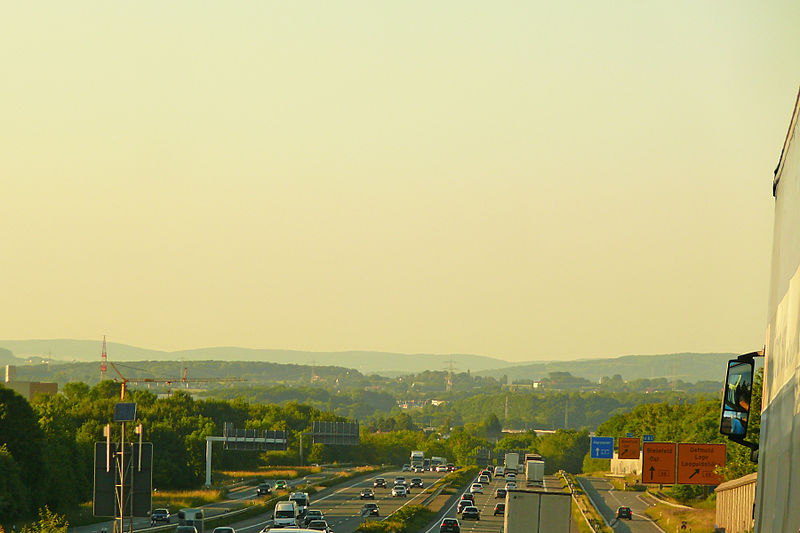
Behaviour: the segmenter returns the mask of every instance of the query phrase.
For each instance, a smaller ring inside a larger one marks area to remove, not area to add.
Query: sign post
[[[650,442],[644,442],[643,448],[642,484],[675,484],[676,480],[676,444],[663,442],[662,443]]]
[[[618,459],[639,459],[640,455],[640,439],[637,437],[631,438],[627,437],[618,439]]]
[[[590,457],[597,459],[613,459],[614,437],[591,437],[590,452]]]
[[[726,444],[704,444],[678,443],[677,480],[678,484],[715,485],[722,483],[723,477],[713,472],[717,466],[725,467],[726,461]]]

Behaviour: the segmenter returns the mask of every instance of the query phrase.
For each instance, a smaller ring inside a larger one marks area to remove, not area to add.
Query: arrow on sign
[[[651,466],[649,470],[650,470],[651,481],[652,479],[653,481],[654,471],[655,470],[654,466]]]
[[[690,479],[695,476],[695,475],[700,473],[700,469],[698,468],[696,468],[693,473],[689,476],[689,480]]]

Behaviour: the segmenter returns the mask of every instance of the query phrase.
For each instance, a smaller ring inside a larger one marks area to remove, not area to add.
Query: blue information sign
[[[644,435],[643,437],[643,441],[646,442],[654,442],[654,435]]]
[[[603,459],[613,459],[614,437],[591,437],[590,454],[590,458]]]
[[[629,438],[633,438],[635,437],[634,433],[628,432],[627,434],[626,432],[626,437]]]

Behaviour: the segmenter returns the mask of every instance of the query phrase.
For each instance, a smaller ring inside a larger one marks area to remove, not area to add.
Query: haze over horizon
[[[800,4],[786,0],[766,5],[743,1],[596,4],[585,0],[567,4],[513,1],[468,5],[456,2],[381,4],[359,2],[199,4],[187,1],[120,4],[80,0],[66,4],[10,4],[0,25],[4,112],[0,240],[5,252],[0,288],[8,304],[0,311],[0,339],[100,339],[171,352],[194,346],[231,346],[318,351],[368,350],[405,353],[476,354],[514,362],[639,354],[751,351],[764,345],[772,229],[772,180],[800,83]]]

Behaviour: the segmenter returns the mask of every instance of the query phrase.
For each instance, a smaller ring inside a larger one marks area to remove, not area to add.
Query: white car
[[[393,498],[394,497],[406,497],[407,495],[407,491],[404,485],[395,485],[392,489],[391,493]]]
[[[445,465],[438,465],[436,468],[436,472],[447,472],[447,466]]]
[[[515,480],[516,478],[516,474],[512,472],[510,472],[505,475],[506,479],[511,480]]]
[[[482,475],[478,477],[478,482],[485,484],[489,484],[490,482],[489,477],[486,475]]]
[[[515,481],[507,481],[505,485],[506,490],[511,489],[516,489],[517,487],[517,485]]]
[[[483,494],[483,485],[480,483],[473,483],[470,488],[470,493],[474,493],[472,494],[478,493]]]

